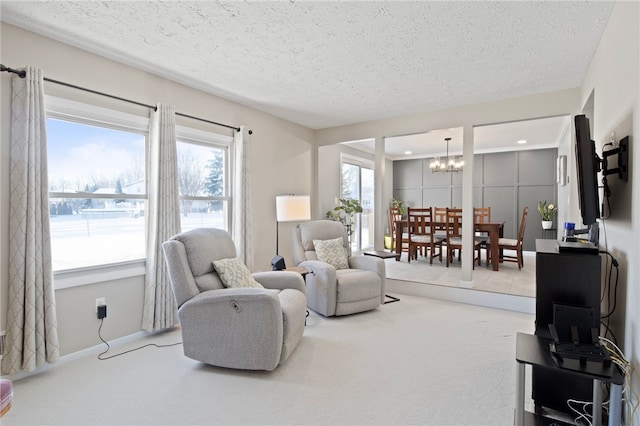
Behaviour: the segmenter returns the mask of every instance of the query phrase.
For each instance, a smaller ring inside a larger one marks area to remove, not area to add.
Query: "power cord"
[[[624,375],[624,384],[622,392],[624,402],[629,405],[629,409],[625,411],[625,420],[624,424],[629,425],[633,424],[633,420],[637,411],[638,407],[640,403],[640,399],[631,384],[631,378],[633,370],[632,364],[625,358],[623,353],[615,343],[604,337],[600,337],[599,340],[602,345],[610,354],[611,361],[619,366]]]
[[[606,267],[608,275],[608,278],[603,289],[601,297],[601,302],[603,302],[606,294],[606,305],[610,311],[600,317],[601,322],[605,328],[605,335],[610,334],[615,343],[616,339],[614,333],[610,330],[609,325],[611,316],[614,314],[617,306],[617,298],[619,279],[619,265],[617,261],[613,256],[613,255],[606,250],[600,250],[599,252],[607,255]],[[612,276],[614,267],[616,272],[615,277],[615,282],[612,287]],[[613,286],[613,302],[611,299],[611,294],[612,288]],[[609,265],[609,259],[611,263]]]
[[[105,351],[99,354],[97,358],[100,360],[106,360],[117,357],[123,355],[151,346],[158,348],[168,347],[180,345],[183,343],[181,342],[170,344],[160,345],[153,343],[148,344],[132,349],[128,350],[124,352],[108,356],[102,356],[109,351],[111,347],[107,341],[105,341],[101,334],[101,330],[104,322],[104,318],[102,318],[98,330],[98,335],[100,339],[107,347]]]

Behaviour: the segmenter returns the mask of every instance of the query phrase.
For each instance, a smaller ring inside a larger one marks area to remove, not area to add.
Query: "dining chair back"
[[[462,209],[458,208],[448,208],[446,211],[446,222],[447,226],[446,233],[446,240],[445,240],[447,256],[446,257],[446,266],[448,267],[457,251],[459,261],[461,257],[462,245]],[[473,242],[473,249],[477,256],[473,258],[474,266],[476,259],[480,265],[480,243],[474,239]]]
[[[474,207],[474,223],[486,223],[491,222],[491,207]],[[489,232],[476,231],[474,237],[476,241],[480,242],[482,248],[487,248],[487,244],[489,239]],[[488,253],[486,256],[488,264],[490,256]]]
[[[486,223],[491,221],[491,207],[475,207],[474,210],[474,223]]]
[[[408,222],[409,244],[408,263],[413,259],[417,259],[418,248],[424,248],[426,257],[428,251],[429,260],[431,265],[433,262],[433,258],[438,257],[442,262],[442,244],[443,238],[435,236],[435,228],[432,207],[427,208],[408,208]]]
[[[433,207],[433,215],[435,223],[437,223],[436,228],[435,234],[443,239],[446,239],[446,233],[447,211],[447,207]]]
[[[524,234],[525,232],[526,220],[528,212],[528,208],[526,205],[523,209],[519,227],[517,239],[499,238],[498,244],[501,254],[500,261],[516,262],[518,265],[518,269],[522,269],[524,265],[523,253],[522,252]],[[504,254],[504,250],[508,250],[515,251],[515,254]]]
[[[398,242],[396,240],[396,234],[397,230],[398,222],[403,220],[403,216],[397,207],[389,207],[388,213],[389,219],[389,230],[391,238],[391,250],[396,250],[396,253],[408,252],[409,248],[409,237],[407,232],[402,231],[402,241]],[[396,244],[400,244],[399,250],[396,248]]]

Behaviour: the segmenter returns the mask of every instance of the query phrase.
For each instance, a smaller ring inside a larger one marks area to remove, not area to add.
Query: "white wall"
[[[630,151],[630,174],[628,183],[620,183],[616,177],[609,178],[613,193],[611,218],[605,222],[606,230],[606,241],[601,230],[601,245],[606,243],[608,251],[616,257],[620,264],[620,286],[617,309],[612,321],[618,339],[634,367],[633,387],[640,395],[640,304],[640,174],[638,170],[640,163],[640,150],[637,146],[640,133],[640,2],[617,2],[581,88],[581,103],[586,103],[592,92],[594,104],[593,136],[600,154],[603,144],[609,141],[611,132],[615,132],[616,141],[627,135],[631,136]],[[640,424],[640,411],[638,411],[633,424]]]
[[[254,133],[248,138],[251,185],[250,197],[252,211],[248,218],[252,221],[255,270],[268,270],[275,250],[275,196],[284,193],[310,194],[315,176],[315,157],[314,134],[312,130],[235,103],[202,92],[15,27],[5,23],[0,23],[2,63],[14,68],[32,65],[43,69],[46,77],[153,105],[160,101],[173,105],[178,112],[233,125],[244,125]],[[96,344],[98,321],[95,316],[95,298],[106,296],[109,312],[103,330],[110,340],[140,330],[142,304],[140,300],[143,283],[142,276],[121,280],[109,281],[56,291],[61,349],[63,355]],[[1,96],[0,192],[2,202],[0,207],[0,330],[6,329],[8,230],[10,86],[11,74],[1,73]],[[44,90],[81,100],[106,103],[129,109],[130,105],[47,83]]]

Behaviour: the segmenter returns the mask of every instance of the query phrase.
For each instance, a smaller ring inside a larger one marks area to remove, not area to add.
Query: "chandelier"
[[[451,139],[449,137],[444,139],[447,145],[446,156],[442,161],[439,156],[435,158],[430,162],[429,166],[432,172],[432,173],[441,172],[458,172],[462,170],[464,163],[462,158],[454,157],[449,157],[449,143]]]

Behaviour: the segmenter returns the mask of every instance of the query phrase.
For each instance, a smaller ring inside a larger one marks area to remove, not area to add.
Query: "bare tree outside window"
[[[228,229],[229,201],[226,191],[227,176],[226,157],[227,149],[212,144],[196,143],[178,140],[177,146],[178,156],[178,171],[182,216],[181,225],[183,231],[199,227],[214,227],[222,229]]]

